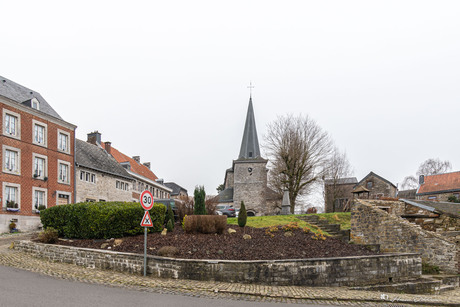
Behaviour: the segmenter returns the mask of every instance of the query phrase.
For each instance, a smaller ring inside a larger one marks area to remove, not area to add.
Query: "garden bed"
[[[330,237],[321,237],[311,232],[305,233],[301,228],[286,232],[281,227],[259,228],[231,226],[227,227],[233,229],[237,232],[230,235],[227,231],[220,235],[214,234],[186,234],[179,225],[176,225],[175,230],[165,236],[158,233],[148,234],[148,241],[147,254],[158,256],[158,251],[164,246],[173,246],[177,252],[172,257],[186,259],[248,260],[271,260],[342,257],[374,255],[378,254],[358,245],[348,244]],[[144,235],[105,240],[76,240],[60,239],[57,244],[62,245],[142,254],[144,250]],[[250,235],[252,239],[243,239],[244,234]]]

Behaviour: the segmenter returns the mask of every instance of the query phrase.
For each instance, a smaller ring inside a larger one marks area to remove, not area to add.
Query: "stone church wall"
[[[256,215],[264,215],[268,214],[268,211],[265,194],[267,185],[267,177],[266,160],[257,161],[251,160],[253,161],[236,161],[234,165],[234,204],[235,208],[240,208],[241,201],[244,201],[247,210],[250,211],[250,210],[254,211]]]

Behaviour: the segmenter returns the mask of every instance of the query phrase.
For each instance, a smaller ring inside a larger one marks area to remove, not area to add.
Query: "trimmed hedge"
[[[193,233],[195,232],[207,234],[217,233],[218,234],[222,234],[227,227],[227,216],[223,215],[193,215],[184,217],[183,223],[184,225],[184,229],[186,233]]]
[[[91,239],[102,239],[122,237],[128,235],[134,235],[141,234],[145,231],[140,225],[142,219],[145,211],[138,202],[131,203],[119,202],[89,202],[66,205],[53,206],[40,212],[41,221],[45,229],[51,227],[57,230],[60,235],[68,238]],[[166,207],[162,205],[156,205],[149,211],[153,222],[154,227],[149,227],[149,232],[161,232],[163,229]]]

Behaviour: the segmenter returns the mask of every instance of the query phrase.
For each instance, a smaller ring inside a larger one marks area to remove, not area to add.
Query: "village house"
[[[0,140],[1,148],[0,152],[2,165],[0,175],[0,199],[2,207],[0,218],[0,232],[8,231],[9,222],[13,220],[21,231],[36,229],[39,223],[38,209],[74,202],[75,198],[74,164],[75,132],[76,126],[63,120],[60,116],[39,93],[16,83],[4,77],[0,77],[0,105],[1,123]]]
[[[186,189],[173,182],[167,182],[163,184],[172,190],[172,191],[170,194],[171,198],[178,199],[185,198],[187,197],[188,199],[188,193]]]
[[[116,201],[132,201],[132,189],[134,180],[132,176],[110,155],[100,145],[96,145],[77,139],[76,144],[76,202]]]
[[[386,179],[372,172],[371,172],[366,176],[359,182],[355,186],[352,191],[354,198],[373,199],[379,199],[383,197],[387,197],[394,198],[397,196],[397,187],[392,183]]]
[[[425,176],[421,175],[419,178],[419,186],[416,193],[416,198],[420,200],[447,201],[450,196],[455,196],[458,200],[460,197],[460,172],[451,172],[442,174]]]
[[[91,144],[100,146],[122,166],[133,179],[131,193],[131,201],[139,201],[140,195],[143,191],[147,190],[150,191],[155,199],[161,199],[170,198],[170,194],[172,190],[163,184],[162,180],[159,180],[157,176],[150,169],[152,163],[148,162],[141,163],[140,156],[133,156],[132,158],[124,154],[112,146],[111,142],[101,142],[101,133],[96,131],[88,134],[87,142],[91,143]]]
[[[349,178],[325,179],[324,183],[325,199],[325,213],[334,212],[341,212],[348,211],[350,206],[350,202],[353,198],[352,192],[354,188],[358,182],[355,176]]]

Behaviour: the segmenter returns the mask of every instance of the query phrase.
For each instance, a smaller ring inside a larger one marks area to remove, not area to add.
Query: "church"
[[[250,97],[242,141],[239,155],[237,160],[233,160],[232,167],[226,170],[224,184],[224,190],[219,193],[219,203],[232,205],[236,208],[240,208],[241,201],[244,201],[248,216],[274,215],[279,213],[281,209],[282,197],[267,187],[267,181],[268,174],[267,163],[269,161],[261,157],[255,121],[252,97]]]

